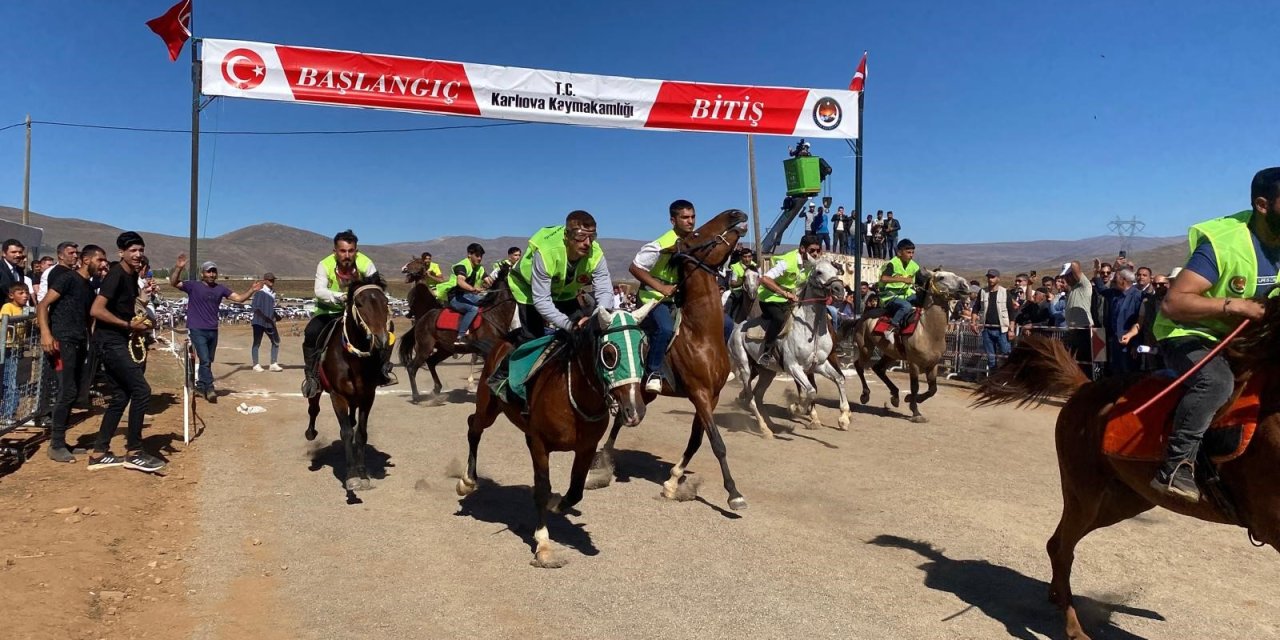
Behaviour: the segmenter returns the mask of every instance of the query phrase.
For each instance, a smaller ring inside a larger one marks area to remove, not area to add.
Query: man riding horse
[[[611,278],[603,251],[597,241],[597,225],[593,216],[586,211],[576,210],[568,214],[564,225],[556,225],[542,228],[531,237],[524,255],[507,276],[512,296],[516,300],[521,329],[508,335],[508,341],[516,345],[544,336],[547,325],[568,331],[583,326],[590,318],[583,315],[579,294],[589,285],[597,307],[615,309]],[[490,388],[498,388],[508,377],[508,363],[505,358],[489,379]],[[582,317],[569,318],[576,314]]]
[[[661,302],[650,311],[643,325],[649,336],[650,346],[646,362],[646,375],[645,390],[659,394],[662,389],[661,367],[665,359],[666,351],[674,334],[674,294],[679,273],[676,265],[671,263],[672,250],[678,240],[686,237],[695,227],[696,215],[693,203],[681,199],[670,203],[669,212],[672,229],[653,241],[644,245],[633,259],[629,272],[640,281],[641,285],[637,295],[641,305],[656,301]]]
[[[1192,225],[1189,231],[1190,256],[1162,304],[1153,329],[1167,364],[1181,375],[1205,357],[1217,342],[1239,324],[1241,318],[1260,320],[1266,309],[1260,299],[1280,292],[1275,286],[1280,264],[1280,166],[1258,171],[1251,182],[1251,209]],[[1225,357],[1216,356],[1184,382],[1184,393],[1174,414],[1173,431],[1168,440],[1165,461],[1150,484],[1163,495],[1171,495],[1193,503],[1201,500],[1194,470],[1199,446],[1217,410],[1231,398],[1235,378]]]
[[[791,314],[790,306],[799,300],[795,292],[808,280],[810,269],[823,255],[820,240],[816,235],[808,234],[802,237],[797,249],[774,258],[771,268],[762,276],[758,292],[758,299],[765,328],[764,345],[758,363],[763,366],[771,365],[775,358],[776,344],[778,336]]]
[[[920,303],[914,287],[920,267],[913,259],[915,252],[915,246],[910,239],[904,239],[897,243],[895,257],[889,260],[882,269],[879,281],[881,305],[890,316],[891,320],[888,330],[883,333],[877,326],[876,336],[882,336],[903,329],[913,310]]]
[[[454,264],[450,277],[439,286],[444,291],[450,308],[461,314],[455,345],[466,346],[466,334],[480,309],[479,304],[482,297],[484,283],[487,279],[485,270],[482,265],[485,249],[478,243],[470,243],[466,249],[466,257]]]
[[[326,326],[343,313],[347,290],[353,280],[371,277],[377,270],[372,261],[357,249],[358,237],[350,229],[337,233],[333,239],[333,253],[321,260],[317,265],[314,278],[315,310],[304,331],[303,351],[304,361],[304,380],[302,386],[303,397],[311,398],[319,394],[321,390],[316,370],[319,357],[318,341]],[[391,370],[392,364],[390,360],[391,349],[389,345],[378,353],[382,363],[382,379],[378,386],[394,385],[397,381]]]
[[[740,307],[748,301],[744,288],[747,272],[753,271],[758,273],[759,268],[755,261],[754,252],[749,248],[744,248],[740,251],[738,259],[731,264],[730,271],[730,292],[729,301],[724,312],[731,318],[737,319],[742,311]]]

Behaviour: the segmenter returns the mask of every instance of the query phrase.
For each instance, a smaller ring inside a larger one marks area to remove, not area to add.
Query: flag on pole
[[[190,29],[192,10],[192,0],[181,0],[162,15],[147,22],[146,25],[164,41],[167,47],[171,61],[176,61],[184,45],[191,35]]]
[[[867,71],[867,53],[865,50],[863,55],[849,86],[849,91],[863,92]]]

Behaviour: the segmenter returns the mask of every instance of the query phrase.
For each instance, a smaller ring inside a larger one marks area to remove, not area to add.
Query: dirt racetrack
[[[481,444],[479,471],[492,482],[461,500],[449,475],[465,458],[469,395],[455,389],[437,406],[409,404],[406,379],[378,398],[369,430],[375,489],[348,497],[336,475],[342,464],[335,419],[326,399],[315,444],[304,441],[305,403],[299,396],[299,337],[284,336],[282,373],[250,372],[247,327],[224,327],[214,369],[222,395],[216,406],[198,401],[204,431],[190,447],[174,442],[169,472],[163,479],[115,468],[89,474],[83,464],[55,465],[43,455],[0,480],[0,505],[9,515],[0,531],[0,582],[10,614],[3,637],[34,638],[1028,638],[1061,637],[1061,617],[1046,600],[1049,569],[1043,546],[1057,521],[1061,502],[1051,434],[1057,408],[970,410],[965,388],[950,385],[921,407],[931,422],[913,425],[900,412],[885,412],[883,387],[873,384],[872,406],[856,408],[851,431],[806,430],[782,414],[783,383],[770,392],[773,425],[797,429],[768,442],[753,434],[751,420],[731,402],[739,386],[731,380],[718,413],[736,480],[751,506],[729,513],[715,458],[705,444],[690,469],[701,488],[695,501],[671,502],[658,498],[660,483],[687,440],[690,409],[683,400],[658,399],[640,426],[622,431],[618,482],[587,494],[576,516],[552,518],[551,536],[569,565],[559,570],[533,569],[529,456],[520,433],[501,417]],[[1273,550],[1250,547],[1243,530],[1154,511],[1087,537],[1078,550],[1074,584],[1087,629],[1097,638],[1263,638],[1280,636],[1280,565]],[[147,436],[166,441],[181,429],[180,405],[170,403],[153,419]],[[177,393],[172,357],[153,355],[156,393]],[[447,387],[461,388],[467,361],[451,360],[441,369]],[[553,455],[553,489],[564,492],[570,458]],[[823,420],[835,422],[834,390],[821,382]],[[73,523],[52,510],[70,506],[96,513]],[[241,415],[235,409],[241,402],[266,408],[265,414]],[[73,431],[73,437],[97,428],[95,416]]]

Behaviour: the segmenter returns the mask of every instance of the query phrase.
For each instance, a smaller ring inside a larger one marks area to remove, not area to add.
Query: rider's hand
[[[655,290],[663,294],[664,297],[671,297],[674,293],[676,289],[676,285],[670,284],[660,283],[658,287],[655,288]]]
[[[575,322],[573,327],[575,330],[584,328],[591,318],[589,316],[585,316],[580,318]]]
[[[798,302],[798,296],[793,293],[788,291],[783,294],[786,299],[791,302]]]
[[[1252,299],[1244,299],[1230,298],[1226,304],[1227,314],[1247,318],[1251,320],[1261,320],[1265,314],[1265,306],[1259,301]]]

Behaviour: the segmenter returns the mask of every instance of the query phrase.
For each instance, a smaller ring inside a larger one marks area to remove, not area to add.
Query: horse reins
[[[357,296],[366,290],[373,289],[382,290],[381,286],[374,284],[367,284],[359,287],[353,292],[345,310],[342,326],[342,335],[344,347],[352,354],[362,358],[371,356],[373,352],[360,350],[350,339],[348,333],[348,319],[354,317],[357,324],[365,333],[367,337],[372,337],[373,331],[360,313],[356,310],[354,301]],[[388,316],[388,331],[391,325],[391,320]]]

